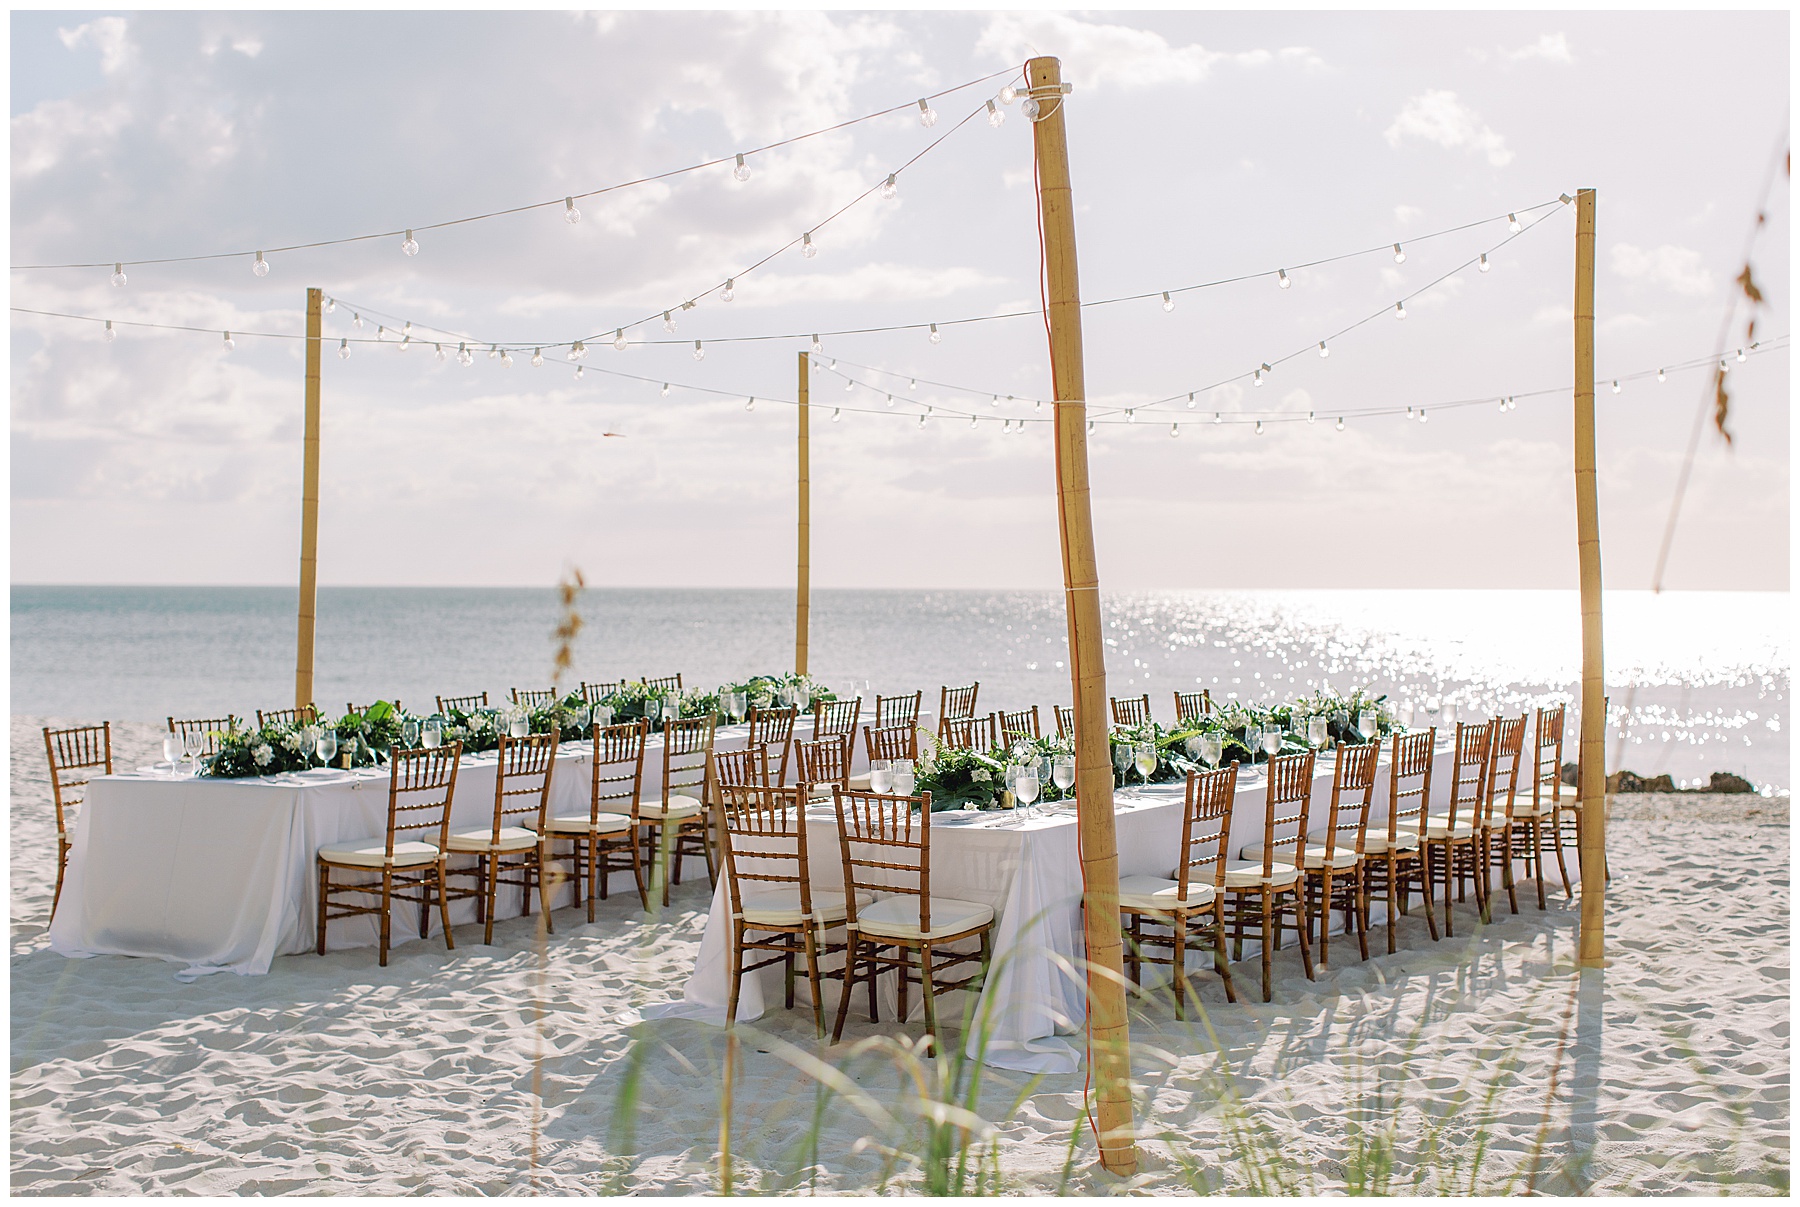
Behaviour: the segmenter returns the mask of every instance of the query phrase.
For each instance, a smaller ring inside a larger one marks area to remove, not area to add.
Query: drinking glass
[[[804,713],[810,706],[812,696],[810,690],[804,687],[797,687],[794,692],[794,703],[799,712]]]
[[[1036,773],[1036,767],[1023,769],[1015,781],[1013,788],[1019,807],[1026,809],[1028,817],[1035,816],[1034,803],[1037,799],[1040,789],[1040,782]]]
[[[173,775],[178,769],[178,764],[183,752],[183,746],[180,737],[172,733],[163,738],[163,749]]]
[[[893,790],[893,774],[888,760],[878,759],[870,761],[870,790],[876,793],[887,794]]]
[[[516,739],[525,737],[529,734],[530,726],[529,715],[522,709],[517,709],[510,715],[508,723],[508,733],[510,737]]]
[[[1158,759],[1155,746],[1150,743],[1141,743],[1136,746],[1134,753],[1135,766],[1139,772],[1142,783],[1147,784],[1149,775],[1156,769]]]
[[[1277,727],[1271,726],[1262,730],[1260,736],[1262,748],[1266,755],[1272,758],[1278,753],[1281,748],[1283,740],[1283,731]]]
[[[205,750],[206,736],[203,732],[192,730],[183,735],[183,748],[191,763],[191,774],[197,776],[199,755]]]
[[[1365,741],[1373,740],[1378,736],[1379,722],[1379,714],[1372,709],[1364,709],[1357,714],[1356,723],[1356,728]]]
[[[1073,785],[1075,780],[1075,764],[1072,758],[1064,757],[1053,760],[1052,781],[1065,795]]]
[[[319,758],[328,766],[332,764],[336,757],[338,749],[338,740],[335,732],[328,729],[320,733],[315,746],[315,750]]]
[[[1327,743],[1329,736],[1328,719],[1322,716],[1314,716],[1307,719],[1307,736],[1309,744],[1316,748],[1321,748]]]
[[[442,743],[442,722],[435,718],[426,720],[421,728],[421,743],[425,748],[432,749],[440,747]]]
[[[911,760],[898,759],[893,761],[891,773],[894,794],[909,796],[915,792],[916,778]]]
[[[1444,729],[1453,732],[1458,718],[1458,706],[1454,701],[1444,700],[1441,711],[1441,723]]]
[[[406,748],[413,748],[417,747],[420,728],[418,720],[409,717],[403,721],[401,728],[402,745]]]
[[[679,718],[679,702],[672,697],[665,697],[662,703],[662,719],[665,725]]]
[[[1223,735],[1217,731],[1204,733],[1200,737],[1200,757],[1210,768],[1216,768],[1221,762],[1224,745]]]
[[[595,705],[593,712],[593,717],[595,724],[602,728],[611,725],[615,711],[612,706],[608,704]]]
[[[576,707],[574,711],[574,717],[577,729],[581,733],[586,733],[593,711],[591,706],[584,702]]]

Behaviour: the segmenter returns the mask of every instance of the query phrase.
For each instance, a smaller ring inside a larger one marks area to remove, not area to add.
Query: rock
[[[1578,764],[1574,762],[1566,762],[1561,765],[1560,777],[1562,784],[1579,787],[1578,772]]]
[[[1738,794],[1755,792],[1754,786],[1744,778],[1728,772],[1713,772],[1709,787],[1705,790],[1714,793],[1722,793]]]
[[[1644,778],[1628,770],[1622,769],[1618,772],[1606,778],[1606,790],[1609,794],[1622,793],[1635,793],[1648,791]]]

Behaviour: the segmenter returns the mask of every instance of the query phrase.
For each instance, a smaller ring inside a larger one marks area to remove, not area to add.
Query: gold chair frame
[[[493,813],[486,846],[458,845],[452,835],[446,856],[475,856],[474,867],[447,869],[450,878],[473,877],[476,882],[471,888],[451,888],[452,900],[470,898],[476,902],[477,921],[484,924],[484,945],[492,945],[498,887],[503,884],[522,888],[522,916],[531,916],[531,887],[536,886],[547,932],[554,932],[548,885],[549,849],[553,839],[548,827],[549,803],[560,733],[554,725],[550,732],[514,738],[502,733],[499,740]],[[504,847],[501,832],[509,827],[534,831],[537,840],[531,847]],[[517,879],[508,879],[508,873],[517,873]]]
[[[109,721],[99,725],[53,729],[45,726],[43,732],[51,784],[57,841],[57,868],[51,915],[53,921],[59,903],[71,847],[72,814],[76,808],[85,804],[85,791],[76,796],[71,790],[86,788],[94,776],[65,777],[65,772],[103,769],[102,774],[113,775]]]
[[[454,711],[469,713],[475,709],[489,707],[488,694],[485,690],[479,693],[462,696],[436,696],[437,711],[442,715]]]
[[[1196,931],[1196,938],[1211,937],[1215,965],[1229,1003],[1237,1001],[1225,949],[1226,919],[1225,871],[1227,864],[1238,766],[1235,762],[1219,769],[1192,772],[1188,774],[1179,862],[1174,879],[1178,886],[1176,901],[1186,902],[1192,885],[1204,883],[1214,887],[1213,899],[1204,906],[1146,910],[1121,902],[1120,909],[1128,941],[1126,955],[1133,984],[1141,983],[1141,963],[1165,964],[1171,966],[1175,1017],[1184,1020],[1187,984],[1186,957],[1190,920],[1205,918]],[[1169,957],[1145,955],[1145,947],[1169,947]],[[1196,858],[1196,848],[1211,843],[1212,854]],[[1195,873],[1209,864],[1215,865],[1205,878]],[[1210,832],[1196,835],[1196,827],[1211,828]],[[1146,924],[1160,928],[1145,934]]]
[[[1436,735],[1435,727],[1426,730],[1391,734],[1389,770],[1389,795],[1385,852],[1363,856],[1365,902],[1383,901],[1387,905],[1388,954],[1397,952],[1396,914],[1407,915],[1415,879],[1425,908],[1429,930],[1434,942],[1440,939],[1425,861],[1424,844],[1429,814]],[[1406,836],[1414,840],[1411,845],[1401,845]],[[1416,785],[1403,785],[1403,781],[1416,781]]]
[[[257,726],[259,730],[270,724],[285,724],[297,726],[319,724],[319,715],[316,706],[310,704],[303,707],[290,709],[257,710]]]
[[[1304,856],[1316,753],[1309,752],[1272,757],[1266,767],[1265,819],[1261,874],[1255,885],[1226,885],[1228,921],[1232,929],[1234,961],[1242,958],[1242,942],[1248,926],[1261,927],[1263,1001],[1272,1002],[1273,955],[1280,945],[1285,919],[1298,935],[1307,979],[1316,979],[1309,938],[1304,893]],[[1297,874],[1280,885],[1273,882],[1278,849],[1291,845],[1294,849],[1291,863]],[[1277,839],[1277,831],[1292,827],[1293,834]]]
[[[586,832],[549,828],[549,861],[559,864],[567,860],[572,866],[577,901],[585,900],[590,924],[595,920],[595,901],[608,899],[608,883],[612,872],[631,871],[644,909],[649,905],[639,832],[639,803],[648,721],[639,719],[614,725],[593,727],[594,749],[590,765],[589,824]],[[572,849],[566,853],[555,852],[556,840],[569,840]],[[602,819],[622,816],[628,824],[623,827]]]
[[[1135,727],[1148,724],[1153,720],[1148,692],[1138,697],[1109,697],[1109,705],[1113,725],[1121,727]]]
[[[1176,722],[1177,726],[1204,717],[1214,711],[1209,688],[1196,692],[1174,692]]]

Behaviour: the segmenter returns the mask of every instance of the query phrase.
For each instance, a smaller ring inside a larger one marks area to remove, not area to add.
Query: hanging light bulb
[[[418,255],[419,247],[412,230],[405,230],[405,237],[402,246],[403,253],[409,257]]]
[[[853,379],[846,377],[846,382],[844,388],[846,392],[850,392],[854,390],[856,383]]]
[[[473,359],[473,355],[465,343],[459,345],[459,349],[457,354],[457,358],[460,364],[465,367],[472,365]]]
[[[659,396],[665,398],[669,396],[670,390],[670,384],[666,382],[661,385]]]
[[[1406,257],[1405,253],[1400,244],[1396,242],[1393,246],[1394,253],[1393,257],[1395,264],[1400,264],[1405,262]]]
[[[578,224],[581,220],[581,212],[576,206],[572,197],[565,197],[565,205],[564,220],[571,225]]]
[[[1041,413],[1043,403],[1041,399],[1034,400],[1034,411]]]
[[[1175,308],[1175,304],[1168,291],[1162,291],[1162,307],[1165,312],[1171,312]]]
[[[510,368],[513,363],[513,359],[509,351],[502,351],[500,358],[501,367]]]
[[[817,255],[817,249],[813,242],[811,232],[804,232],[801,250],[802,257],[810,259]]]
[[[735,282],[734,278],[728,278],[722,290],[721,297],[723,301],[728,302],[734,300],[735,294]]]
[[[1517,404],[1516,397],[1509,396],[1507,400],[1507,405],[1509,410],[1516,410]]]
[[[1507,404],[1507,399],[1503,397],[1498,400],[1499,410],[1504,413],[1508,409]]]
[[[117,333],[114,328],[112,320],[106,320],[104,325],[103,334],[104,340],[108,342],[115,342]]]
[[[897,195],[897,178],[895,173],[890,173],[886,178],[880,189],[881,198],[892,201]]]
[[[579,380],[583,379],[585,372],[585,366],[581,365],[577,365],[573,376],[575,380]]]
[[[1171,438],[1177,438],[1179,435],[1179,423],[1172,423],[1169,434]]]
[[[1395,318],[1398,320],[1404,320],[1407,316],[1403,301],[1396,303],[1395,312]]]
[[[1189,392],[1187,399],[1187,409],[1193,409],[1196,404],[1195,392]]]
[[[756,400],[754,396],[750,396],[747,401],[744,409],[748,412],[753,412],[755,408]]]
[[[530,363],[533,367],[541,367],[544,361],[541,348],[535,348],[531,358]]]
[[[934,126],[938,119],[936,111],[930,107],[925,99],[920,99],[917,103],[920,113],[919,121],[922,126],[928,128]]]
[[[747,182],[751,177],[751,171],[746,162],[744,154],[739,153],[735,155],[735,164],[733,170],[733,177],[740,182]]]
[[[1315,415],[1313,411],[1309,411],[1307,415],[1307,422],[1312,425],[1315,421]]]
[[[1656,378],[1659,383],[1666,382],[1666,370],[1660,367],[1657,371]]]
[[[325,314],[329,314],[334,313],[337,306],[335,299],[328,297],[323,308]]]
[[[351,352],[348,343],[347,337],[340,339],[339,357],[346,360],[350,358]]]
[[[996,106],[994,100],[990,99],[986,102],[987,120],[991,127],[999,128],[1005,120],[1005,113]]]
[[[1087,421],[1087,434],[1093,434],[1096,429],[1096,421],[1091,419]],[[1028,106],[1036,105],[1034,101],[1029,100],[1025,103]],[[1028,112],[1028,117],[1032,114]]]
[[[1263,421],[1259,419],[1255,424],[1255,433],[1259,435],[1263,433]]]
[[[434,344],[435,352],[435,359],[440,363],[445,362],[447,354],[441,342]]]
[[[918,427],[922,429],[925,427],[927,418],[926,414],[920,414],[918,418]]]
[[[385,342],[385,327],[378,325],[377,334],[377,342]]]
[[[1215,412],[1213,422],[1216,426],[1222,423],[1222,414],[1218,412]]]
[[[360,313],[353,312],[353,327],[360,330],[365,326],[361,318]]]
[[[1253,386],[1258,387],[1263,385],[1262,369],[1253,370]]]
[[[941,336],[938,330],[937,324],[934,322],[929,325],[929,329],[928,340],[933,344],[937,344],[941,343]]]
[[[894,399],[891,393],[885,396],[885,406],[891,409],[894,404]]]
[[[663,327],[665,331],[671,334],[675,333],[676,329],[676,322],[670,311],[663,311]]]
[[[1619,381],[1615,379],[1611,384],[1612,393],[1616,395],[1620,394],[1622,388]]]
[[[1345,427],[1345,420],[1341,416],[1336,420],[1335,429],[1340,432],[1343,431]]]
[[[1321,340],[1318,345],[1320,358],[1324,358],[1329,357],[1330,353],[1329,349],[1325,341]]]
[[[490,349],[487,355],[490,360],[498,359],[500,353],[496,345],[490,345]]]
[[[979,416],[971,413],[970,418],[970,427],[974,428],[978,425]]]
[[[260,278],[268,276],[269,270],[269,265],[264,256],[263,252],[257,251],[255,254],[255,259],[252,270],[255,276]]]
[[[1521,229],[1521,225],[1520,221],[1515,214],[1509,212],[1507,216],[1508,222],[1508,228],[1511,233],[1518,233]]]
[[[1135,423],[1135,410],[1128,408],[1125,412],[1126,421],[1129,423]]]
[[[1291,288],[1292,281],[1284,269],[1278,269],[1278,286],[1283,289]]]
[[[832,422],[838,422],[841,418],[841,407],[834,407],[831,418]]]
[[[613,345],[616,351],[626,351],[629,345],[627,338],[622,328],[615,329]]]
[[[811,337],[811,349],[814,354],[821,354],[823,351],[823,346],[819,334],[815,333]]]
[[[1418,419],[1421,424],[1428,422],[1428,416],[1423,408],[1420,408],[1418,415]]]
[[[566,358],[571,362],[577,362],[581,360],[585,354],[585,345],[579,340],[573,343],[566,354]]]
[[[1013,103],[1017,96],[1018,90],[1013,86],[1009,84],[1001,89],[999,95],[1001,102],[1009,105]]]
[[[127,281],[127,275],[123,270],[122,263],[115,263],[114,271],[110,278],[113,286],[118,287],[122,287],[126,285]]]
[[[917,378],[909,378],[908,390],[916,391],[917,387]]]
[[[1414,408],[1409,404],[1406,409],[1405,418],[1409,421],[1414,420]]]
[[[1746,353],[1745,349],[1741,348],[1736,351],[1736,359],[1738,363],[1744,363],[1746,360]]]
[[[1726,374],[1731,370],[1728,362],[1722,358],[1719,363],[1719,370],[1720,374]]]
[[[235,343],[229,331],[223,331],[223,348],[228,352],[232,351],[235,347]]]
[[[1478,262],[1478,270],[1483,273],[1489,272],[1491,266],[1487,254],[1484,252],[1480,254]]]
[[[1041,112],[1041,105],[1035,97],[1028,97],[1021,105],[1021,112],[1027,121],[1037,122]]]
[[[694,346],[692,355],[694,360],[699,361],[704,360],[704,350],[702,341],[695,339]]]

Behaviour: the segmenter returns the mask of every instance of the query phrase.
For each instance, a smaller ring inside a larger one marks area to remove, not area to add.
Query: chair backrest
[[[994,716],[990,715],[982,717],[945,718],[940,724],[940,740],[950,748],[987,752],[998,744],[997,729]]]
[[[1346,851],[1363,854],[1367,826],[1372,804],[1380,747],[1378,739],[1364,744],[1337,746],[1334,760],[1332,792],[1324,844],[1327,864],[1336,853]]]
[[[354,703],[346,702],[346,712],[360,714],[367,712],[372,705],[358,705]],[[398,698],[390,702],[396,712],[402,711],[402,703]]]
[[[499,738],[493,833],[496,842],[503,827],[521,825],[542,832],[547,821],[548,802],[560,733],[554,725],[550,732],[515,738],[502,734]]]
[[[1189,884],[1210,884],[1222,895],[1228,858],[1232,811],[1234,806],[1238,764],[1234,762],[1215,770],[1191,771],[1188,775],[1180,862],[1175,873],[1179,884],[1178,900],[1186,900]]]
[[[1072,706],[1053,705],[1059,737],[1071,737],[1074,732],[1074,711]]]
[[[389,755],[390,791],[385,853],[391,859],[396,841],[408,841],[400,836],[417,832],[422,840],[432,843],[442,851],[446,849],[449,820],[462,747],[459,741],[435,748],[395,749]]]
[[[535,709],[549,708],[557,701],[555,689],[535,690],[512,688],[510,693],[513,704]]]
[[[794,706],[766,708],[751,706],[748,716],[749,728],[748,745],[764,747],[769,753],[769,761],[777,770],[775,783],[786,784],[790,749],[797,718],[797,710]]]
[[[714,781],[722,787],[780,787],[779,782],[771,778],[771,769],[767,748],[759,745],[736,750],[714,752]]]
[[[1151,722],[1150,700],[1147,693],[1140,697],[1130,698],[1109,697],[1109,702],[1113,724],[1117,726],[1140,726]]]
[[[641,784],[648,721],[640,719],[604,727],[594,726],[594,750],[591,769],[590,824],[595,824],[599,813],[629,813],[635,821],[639,815]]]
[[[964,687],[953,687],[945,686],[941,688],[939,718],[941,724],[949,720],[973,717],[980,683],[976,681]]]
[[[257,710],[257,725],[259,730],[270,724],[305,725],[317,724],[319,719],[316,705],[307,705],[301,708],[287,709]]]
[[[1263,850],[1263,874],[1266,878],[1273,871],[1279,850],[1292,847],[1292,865],[1302,868],[1315,762],[1315,751],[1271,757],[1266,767],[1267,779],[1265,827]]]
[[[902,724],[916,727],[922,701],[922,690],[909,695],[886,696],[876,695],[874,725],[877,729]]]
[[[930,837],[931,794],[927,791],[916,796],[886,795],[834,787],[833,793],[841,848],[848,926],[855,927],[858,890],[884,895],[909,894],[918,897],[921,933],[929,933]]]
[[[1388,830],[1389,851],[1396,850],[1396,839],[1403,833],[1415,834],[1422,838],[1428,825],[1436,729],[1432,728],[1406,733],[1395,732],[1391,737]]]
[[[189,733],[198,733],[204,736],[205,744],[202,754],[209,755],[217,753],[219,736],[234,730],[239,719],[232,715],[217,719],[186,719],[168,718],[169,732],[186,742]]]
[[[912,723],[900,723],[879,728],[865,725],[863,731],[866,749],[870,760],[883,759],[904,759],[917,760],[918,730]]]
[[[112,758],[110,744],[110,721],[100,725],[57,729],[43,728],[52,789],[56,824],[59,837],[67,832],[66,811],[83,802],[86,793],[80,792],[92,778],[93,769],[103,769],[102,774],[112,775]],[[69,775],[83,770],[90,773],[85,775]]]
[[[742,915],[742,883],[792,885],[798,890],[802,919],[812,914],[809,859],[803,789],[770,785],[729,784],[721,782],[718,788],[718,830],[721,839],[732,915]],[[738,866],[739,856],[749,861],[745,867]]]
[[[712,753],[717,714],[710,713],[706,716],[666,722],[663,729],[663,761],[662,798],[665,804],[681,789],[699,787],[704,800],[704,787]]]
[[[1534,727],[1531,786],[1534,810],[1541,813],[1547,796],[1554,810],[1559,808],[1563,787],[1561,772],[1564,744],[1565,705],[1559,704],[1552,708],[1537,708]]]
[[[682,687],[682,675],[678,673],[672,676],[657,678],[645,677],[642,681],[651,691],[660,692],[680,691]]]
[[[848,699],[815,702],[813,706],[813,741],[834,737],[854,738],[860,716],[862,701],[859,696]]]
[[[1457,722],[1452,783],[1448,814],[1451,827],[1463,822],[1473,822],[1485,795],[1494,727],[1489,721],[1476,724]]]
[[[793,746],[796,764],[795,782],[799,785],[834,784],[845,788],[849,787],[852,745],[850,736],[845,735],[824,738],[809,742],[796,742]]]
[[[1020,737],[1026,737],[1034,741],[1042,738],[1038,707],[1034,705],[1027,709],[1010,712],[1003,710],[997,714],[1000,738],[1003,743],[1013,741]]]
[[[1492,722],[1493,731],[1483,817],[1485,821],[1510,823],[1518,790],[1526,731],[1526,714],[1511,718],[1498,718]]]
[[[592,704],[600,702],[622,690],[624,686],[624,681],[590,683],[583,681],[580,685],[580,690],[585,702]]]
[[[475,709],[488,707],[488,694],[485,690],[477,694],[461,696],[445,696],[439,694],[436,698],[438,713],[460,712],[467,713]]]
[[[1213,711],[1209,688],[1196,692],[1174,692],[1177,725],[1200,719]]]

